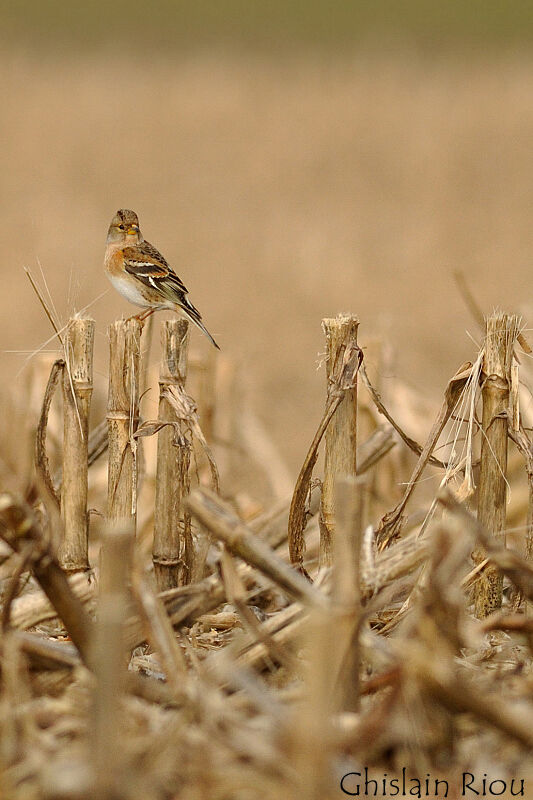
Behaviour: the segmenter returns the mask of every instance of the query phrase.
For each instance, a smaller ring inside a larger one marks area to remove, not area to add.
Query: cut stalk
[[[131,521],[135,527],[136,515],[137,475],[136,454],[133,435],[138,426],[139,416],[140,342],[142,327],[140,321],[133,319],[117,321],[109,326],[110,354],[108,408],[107,420],[109,445],[108,450],[108,516],[110,520],[126,522]]]
[[[361,615],[360,562],[364,525],[366,499],[368,495],[368,482],[366,478],[339,478],[336,488],[336,521],[337,527],[334,542],[334,583],[333,596],[338,606],[339,617],[336,626],[342,658],[339,678],[340,706],[343,710],[354,711],[359,710],[359,628]]]
[[[169,386],[184,384],[186,378],[189,326],[186,320],[174,319],[165,322],[162,331],[162,355],[160,378],[159,420],[171,423],[160,430],[158,436],[155,511],[154,524],[153,563],[158,589],[162,591],[189,582],[192,569],[193,554],[190,513],[185,510],[183,501],[190,491],[189,473],[190,447],[183,439],[178,444],[179,419],[175,409],[164,395]]]
[[[329,789],[331,782],[330,773],[334,736],[332,728],[332,720],[336,711],[335,678],[339,650],[335,627],[332,623],[330,612],[321,608],[313,608],[310,612],[302,639],[304,658],[303,666],[306,691],[302,702],[293,704],[288,718],[289,724],[285,733],[286,745],[293,774],[293,790],[287,794],[290,800],[305,798],[309,800],[321,800],[332,795]]]
[[[131,570],[133,535],[132,525],[128,523],[124,528],[120,527],[107,530],[102,541],[98,620],[93,633],[91,659],[96,679],[94,702],[92,749],[95,783],[95,796],[104,800],[111,800],[119,794],[119,787],[124,779],[124,749],[122,745],[123,715],[121,700],[126,688],[127,666],[127,655],[125,641],[125,624],[129,600],[127,587]]]
[[[486,331],[482,378],[483,378],[482,399],[483,405],[481,458],[478,503],[478,520],[488,533],[500,541],[505,531],[506,517],[507,484],[506,480],[507,462],[508,411],[511,380],[511,368],[514,344],[518,331],[519,319],[515,316],[498,312],[486,319]],[[482,571],[474,589],[475,612],[478,618],[483,618],[501,607],[502,601],[503,575],[494,565],[487,565]],[[475,563],[480,563],[486,556],[485,550],[477,549],[473,555]]]
[[[357,417],[357,386],[354,380],[354,387],[346,391],[326,431],[325,438],[325,458],[320,517],[320,551],[319,560],[321,566],[330,566],[332,562],[333,539],[335,526],[334,507],[335,484],[339,477],[354,477],[356,473]],[[358,318],[353,315],[341,315],[335,318],[322,320],[322,326],[326,336],[327,358],[326,363],[328,386],[334,375],[338,373],[339,364],[343,361],[345,354],[357,346],[357,332],[359,324]]]
[[[83,571],[89,569],[88,554],[88,520],[87,505],[88,483],[88,438],[90,405],[93,388],[93,353],[95,320],[72,318],[69,323],[64,337],[65,365],[63,372],[63,397],[64,419],[62,483],[61,494],[61,514],[64,526],[62,539],[58,551],[59,564],[68,572]]]

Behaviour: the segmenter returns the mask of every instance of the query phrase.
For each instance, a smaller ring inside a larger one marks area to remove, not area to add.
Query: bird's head
[[[126,209],[119,209],[112,220],[108,231],[107,242],[128,245],[134,245],[144,241],[140,230],[138,216],[134,211]]]

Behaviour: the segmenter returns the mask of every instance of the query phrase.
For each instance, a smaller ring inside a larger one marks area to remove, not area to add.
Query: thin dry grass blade
[[[418,460],[400,503],[391,511],[384,516],[379,525],[376,534],[376,538],[380,549],[386,548],[399,534],[401,528],[403,514],[406,506],[416,485],[426,466],[430,461],[431,455],[446,424],[456,407],[459,398],[470,376],[472,365],[469,361],[462,366],[450,380],[446,389],[444,402],[433,425],[425,445],[421,452]]]
[[[63,359],[59,359],[54,362],[52,367],[43,399],[41,412],[36,434],[35,455],[35,460],[37,472],[44,485],[47,489],[50,496],[55,502],[59,510],[60,506],[60,496],[52,478],[46,448],[46,440],[48,421],[52,400],[60,378],[65,367],[65,363]]]

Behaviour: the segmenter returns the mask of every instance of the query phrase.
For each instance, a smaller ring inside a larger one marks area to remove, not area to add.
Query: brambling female
[[[155,311],[162,309],[172,309],[198,327],[209,339],[218,350],[219,346],[203,324],[200,313],[188,299],[186,287],[169,265],[161,253],[151,244],[144,239],[140,229],[137,214],[130,210],[120,208],[112,219],[107,236],[107,245],[104,264],[106,272],[114,287],[131,302],[148,310],[134,317],[142,321]]]

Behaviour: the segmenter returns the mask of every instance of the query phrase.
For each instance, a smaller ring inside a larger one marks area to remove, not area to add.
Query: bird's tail
[[[203,323],[200,314],[190,301],[186,297],[186,303],[180,305],[179,309],[185,318],[186,318],[196,325],[219,351],[221,349],[213,337],[209,332]]]
[[[201,320],[202,319],[194,319],[191,315],[191,319],[194,323],[205,335],[209,339],[216,349],[220,350],[219,346],[213,337],[209,332]]]

